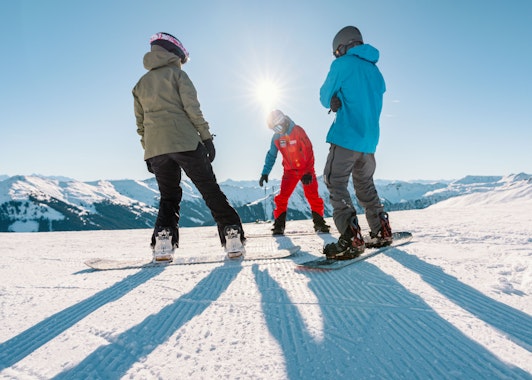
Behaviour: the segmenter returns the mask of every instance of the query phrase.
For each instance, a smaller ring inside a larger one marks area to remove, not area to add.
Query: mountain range
[[[0,175],[0,232],[26,232],[100,230],[151,228],[157,216],[159,193],[154,177],[143,180],[103,180],[91,182],[83,182],[68,178],[37,175],[21,176]],[[403,181],[375,180],[379,195],[387,211],[421,209],[450,198],[473,193],[492,191],[525,183],[532,187],[532,174],[519,173],[502,176],[467,176],[459,180],[445,181]],[[259,187],[258,181],[240,181],[228,180],[220,183],[221,188],[244,222],[271,220],[274,206],[273,198],[279,192],[280,180],[272,180],[264,187]],[[180,226],[186,227],[214,225],[214,221],[199,192],[188,178],[184,177],[182,183],[183,193]],[[288,220],[308,219],[312,216],[301,185],[298,185],[289,202]],[[319,191],[325,202],[325,217],[332,216],[332,207],[328,201],[329,195],[322,177],[318,177]],[[362,208],[357,204],[357,212],[363,213]]]

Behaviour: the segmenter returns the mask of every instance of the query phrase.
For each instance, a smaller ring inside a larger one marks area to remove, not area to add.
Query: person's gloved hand
[[[268,183],[268,175],[266,174],[262,174],[260,179],[259,182],[260,187],[262,187],[264,182]]]
[[[152,168],[151,164],[148,159],[147,161],[145,161],[147,166],[147,170],[151,173],[154,174],[154,172]]]
[[[342,105],[342,103],[340,99],[335,95],[333,95],[330,102],[330,110],[333,112],[337,112],[338,110]]]
[[[210,162],[213,162],[216,154],[215,149],[212,138],[210,139],[203,140],[203,143],[207,151]]]
[[[307,173],[303,175],[301,180],[303,184],[303,185],[307,185],[311,183],[313,179],[313,178],[311,173]]]

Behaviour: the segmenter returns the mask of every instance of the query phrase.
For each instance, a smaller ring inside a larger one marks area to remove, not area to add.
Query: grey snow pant
[[[331,144],[324,171],[324,180],[330,194],[330,201],[333,208],[333,219],[338,231],[342,234],[346,231],[353,217],[356,213],[351,197],[348,190],[349,177],[352,176],[355,193],[359,203],[365,210],[366,219],[372,232],[377,233],[381,228],[379,215],[384,209],[381,203],[374,184],[373,177],[376,167],[376,163],[374,154],[362,153],[346,149],[337,145]]]

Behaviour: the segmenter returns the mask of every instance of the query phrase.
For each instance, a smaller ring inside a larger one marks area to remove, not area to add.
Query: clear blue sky
[[[208,1],[68,0],[12,0],[0,4],[0,38],[2,50],[0,65],[0,105],[1,109],[0,174],[25,174],[62,175],[85,181],[100,179],[148,179],[134,119],[131,89],[145,72],[141,60],[149,48],[149,36],[161,30],[178,36],[192,57],[184,67],[196,86],[204,114],[214,134],[217,156],[213,166],[219,180],[259,179],[271,135],[265,124],[265,107],[256,94],[257,85],[265,79],[278,83],[281,93],[275,104],[306,130],[314,144],[317,174],[321,175],[328,150],[325,137],[333,117],[318,102],[319,91],[332,61],[331,42],[337,31],[347,25],[359,26],[365,41],[381,51],[379,66],[388,85],[381,120],[381,138],[377,153],[377,179],[456,179],[466,175],[502,175],[519,172],[532,173],[532,0],[448,0],[444,1],[396,0],[295,1],[233,0]],[[281,159],[280,155],[271,177],[281,178]]]

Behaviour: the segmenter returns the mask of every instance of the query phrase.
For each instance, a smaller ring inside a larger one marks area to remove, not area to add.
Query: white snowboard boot
[[[159,231],[155,237],[155,245],[152,245],[153,255],[153,262],[169,262],[173,261],[173,257],[175,249],[174,245],[172,243],[172,236],[170,230],[165,228]]]
[[[242,235],[240,226],[235,225],[231,225],[224,228],[224,233],[226,242],[224,247],[228,257],[231,258],[236,258],[242,256],[245,252],[245,248],[242,240],[241,239],[241,235]]]

